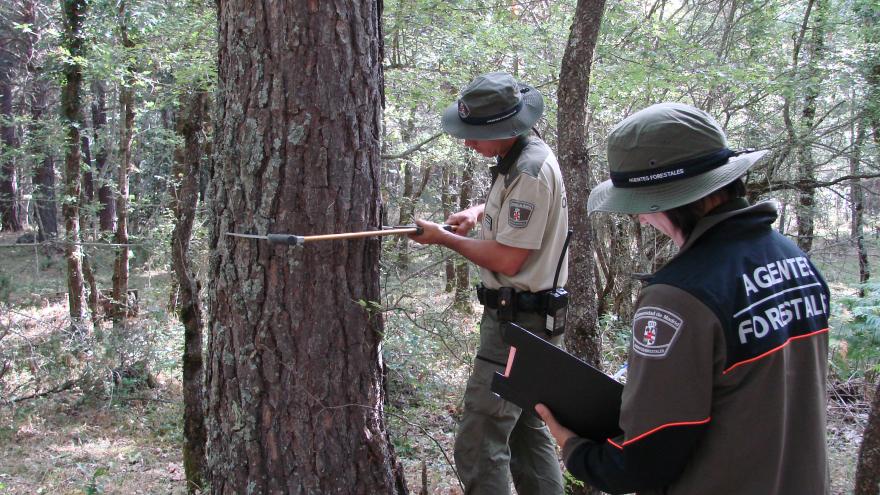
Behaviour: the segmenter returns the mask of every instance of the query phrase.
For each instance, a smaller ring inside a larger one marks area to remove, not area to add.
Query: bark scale
[[[209,191],[212,251],[208,292],[207,451],[213,493],[344,493],[348,494],[405,493],[406,488],[386,432],[383,415],[384,383],[381,358],[382,319],[374,304],[379,300],[379,239],[332,241],[295,249],[225,236],[226,232],[313,234],[361,230],[378,227],[381,123],[381,7],[374,1],[318,1],[260,2],[221,0],[218,5],[219,33],[219,79],[215,141],[216,154]]]

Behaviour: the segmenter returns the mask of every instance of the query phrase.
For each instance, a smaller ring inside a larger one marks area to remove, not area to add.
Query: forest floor
[[[65,389],[57,374],[61,364],[77,367],[77,353],[59,346],[53,336],[63,332],[67,303],[62,295],[64,262],[59,253],[46,256],[19,249],[0,252],[0,296],[6,279],[6,298],[0,297],[0,369],[6,361],[23,372],[29,367],[33,376],[57,377],[54,385],[31,383],[17,390],[9,377],[0,375],[0,392],[10,395],[0,398],[0,494],[177,494],[186,492],[181,451],[183,406],[176,352],[181,348],[182,332],[164,308],[167,301],[167,275],[143,265],[133,275],[133,283],[141,292],[137,329],[153,338],[146,343],[163,348],[153,354],[155,380],[149,384],[107,397],[76,386]],[[393,333],[394,319],[387,319],[388,343],[385,351],[389,372],[388,400],[386,419],[399,461],[403,464],[410,492],[449,495],[462,493],[451,462],[453,440],[463,386],[468,371],[467,358],[440,358],[435,348],[417,350],[412,332]],[[862,382],[830,382],[828,437],[834,495],[851,493],[858,449],[873,390]],[[476,315],[460,315],[453,327],[454,332],[474,332]],[[427,307],[445,308],[450,296],[442,292],[432,294]],[[50,390],[54,387],[64,389],[36,397],[27,397],[35,390]],[[0,245],[13,242],[0,234]],[[424,362],[427,355],[438,361]]]

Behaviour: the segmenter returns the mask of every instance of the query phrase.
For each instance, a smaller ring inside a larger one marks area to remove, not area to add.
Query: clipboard
[[[502,338],[511,348],[505,373],[496,372],[491,382],[491,391],[522,408],[524,412],[537,416],[534,408],[537,403],[545,404],[560,423],[582,437],[599,442],[621,435],[619,417],[623,385],[592,366],[514,323],[502,323],[501,328]]]

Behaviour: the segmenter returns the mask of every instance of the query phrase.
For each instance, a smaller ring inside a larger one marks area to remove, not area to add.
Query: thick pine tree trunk
[[[381,55],[380,8],[375,1],[317,1],[259,2],[224,0],[219,1],[219,78],[215,161],[209,194],[212,219],[212,249],[208,295],[207,446],[212,492],[220,494],[316,493],[389,494],[406,492],[386,431],[383,416],[384,381],[380,350],[382,318],[371,303],[380,300],[378,279],[380,247],[379,239],[316,243],[295,249],[260,241],[228,237],[227,232],[315,234],[376,228],[379,222],[379,149],[381,122]]]
[[[65,199],[62,209],[66,231],[65,256],[67,260],[68,296],[70,316],[74,324],[82,322],[84,315],[84,290],[81,247],[78,243],[80,238],[79,225],[79,199],[81,190],[80,155],[80,129],[82,125],[81,106],[81,94],[82,71],[76,60],[85,55],[81,30],[87,4],[84,0],[62,0],[63,44],[71,56],[63,66],[64,81],[61,94],[62,117],[66,128],[65,143],[64,191]]]
[[[182,145],[176,150],[173,170],[172,207],[176,219],[171,241],[172,266],[178,293],[176,310],[185,330],[183,362],[184,426],[184,441],[183,456],[188,489],[190,493],[204,485],[206,432],[204,423],[202,335],[203,321],[201,305],[199,299],[199,286],[190,266],[189,246],[198,202],[200,166],[203,153],[200,138],[207,117],[208,95],[204,90],[182,94],[180,98],[180,112],[177,117],[176,131],[183,141]]]

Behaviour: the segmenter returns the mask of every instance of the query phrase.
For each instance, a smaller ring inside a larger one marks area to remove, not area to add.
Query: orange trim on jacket
[[[709,423],[712,417],[707,417],[706,419],[697,421],[679,422],[664,424],[624,442],[622,444],[618,444],[609,438],[607,441],[612,445],[622,450],[626,446],[650,435],[658,431],[668,427],[681,426],[691,426]]]
[[[821,330],[815,331],[807,334],[794,336],[788,339],[780,345],[755,357],[737,363],[723,371],[722,374],[726,374],[739,366],[759,360],[784,348],[789,345],[792,341],[810,337],[827,332],[830,329],[826,328]]]

